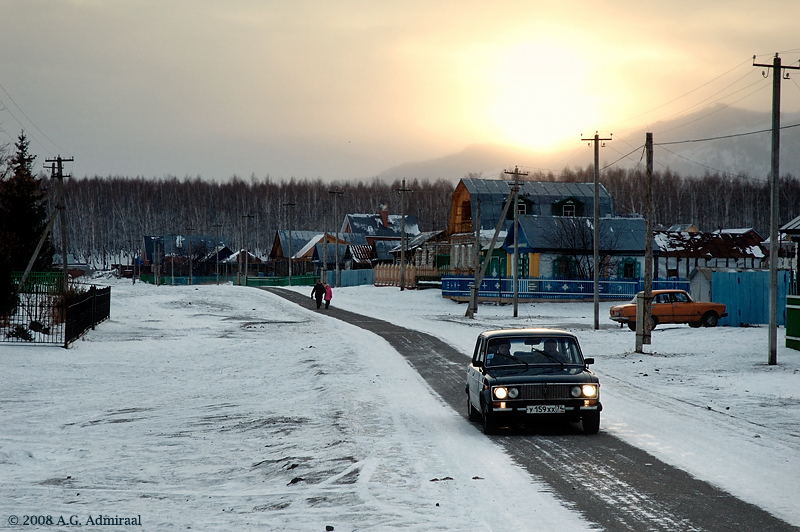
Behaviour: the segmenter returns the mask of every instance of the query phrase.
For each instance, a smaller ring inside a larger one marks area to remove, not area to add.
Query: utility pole
[[[253,214],[242,215],[242,217],[245,221],[245,244],[249,238],[249,220],[255,217]],[[249,261],[249,253],[246,248],[247,246],[245,245],[245,263],[244,282],[244,286],[247,286]]]
[[[219,286],[219,276],[220,278],[219,269],[219,253],[220,243],[219,234],[219,230],[222,224],[216,223],[211,226],[215,228],[215,242],[216,262],[215,273],[217,286]]]
[[[188,248],[189,260],[189,286],[193,285],[193,259],[192,254],[193,256],[192,241],[192,235],[193,227],[189,226],[191,227],[187,227],[188,234],[189,236],[188,240],[189,244]]]
[[[646,155],[646,187],[645,210],[646,229],[645,236],[645,255],[643,317],[641,325],[637,321],[636,342],[636,352],[643,353],[643,345],[651,345],[652,288],[653,268],[653,249],[652,245],[653,237],[653,204],[652,187],[653,165],[653,136],[652,132],[647,132],[645,145]],[[639,332],[641,327],[641,335]]]
[[[612,140],[610,134],[609,138],[600,138],[597,132],[592,139],[580,139],[583,141],[593,141],[594,147],[594,194],[593,217],[593,291],[594,313],[594,330],[599,330],[599,154],[600,142],[608,141]]]
[[[504,223],[508,210],[514,199],[514,195],[510,192],[504,204],[502,212],[498,220],[494,233],[487,250],[486,257],[480,269],[480,273],[476,274],[475,285],[475,289],[473,293],[473,301],[468,307],[464,317],[474,318],[474,313],[477,312],[478,290],[482,281],[483,277],[490,262],[491,257],[501,229]]]
[[[473,317],[477,310],[477,299],[479,288],[478,284],[479,280],[481,241],[480,237],[481,233],[481,223],[480,219],[481,211],[481,200],[479,196],[476,199],[476,212],[474,220],[475,241],[474,264],[474,282],[471,289],[470,300],[467,316]]]
[[[73,162],[75,158],[63,159],[60,155],[55,159],[46,159],[46,162],[51,163],[51,171],[53,175],[59,182],[59,199],[56,208],[59,210],[61,238],[61,249],[63,268],[63,286],[62,290],[66,292],[68,280],[67,247],[66,216],[66,208],[63,183],[64,176],[63,173],[63,162]]]
[[[519,195],[519,176],[528,176],[528,172],[521,172],[516,165],[514,171],[504,171],[505,174],[514,175],[514,181],[511,188],[513,196],[514,213],[513,214],[514,248],[513,261],[513,317],[518,317],[518,268],[519,264],[518,241],[518,219],[519,207],[518,203]]]
[[[406,243],[405,220],[406,215],[405,212],[405,192],[412,192],[412,190],[406,188],[404,178],[402,181],[401,189],[394,189],[401,194],[401,266],[400,289],[402,291],[404,290],[406,282],[405,271],[406,261],[405,257]]]
[[[291,210],[289,210],[288,215],[288,228],[289,234],[288,243],[289,261],[288,282],[289,286],[292,286],[292,277],[293,269],[292,254],[293,256],[292,247],[292,225]],[[290,208],[296,206],[296,202],[289,202],[282,204],[285,207]]]
[[[334,195],[334,218],[335,240],[335,257],[336,261],[335,270],[335,287],[339,288],[340,280],[339,251],[338,235],[339,233],[337,222],[338,217],[337,206],[337,199],[345,193],[341,190],[334,189],[327,192]]]
[[[779,258],[779,249],[780,237],[778,232],[779,224],[779,193],[778,186],[779,182],[780,150],[780,113],[781,81],[783,77],[783,69],[799,70],[800,66],[782,66],[780,57],[776,53],[772,64],[755,64],[756,55],[753,59],[753,66],[772,68],[773,76],[772,125],[771,168],[770,176],[771,204],[770,233],[769,311],[768,356],[768,365],[777,365],[777,265]],[[789,75],[785,73],[788,80]]]
[[[328,282],[327,277],[327,250],[328,246],[327,223],[327,216],[324,216],[324,225],[323,248],[323,262],[322,266],[321,279],[324,284]]]

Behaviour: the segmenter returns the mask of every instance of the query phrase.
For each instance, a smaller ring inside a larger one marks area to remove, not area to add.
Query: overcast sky
[[[24,127],[39,162],[59,154],[74,157],[73,175],[193,176],[226,181],[234,174],[244,177],[350,179],[367,178],[397,164],[448,155],[474,143],[497,143],[548,151],[580,140],[580,136],[639,127],[717,102],[764,111],[770,109],[771,83],[752,62],[770,63],[776,51],[786,64],[800,60],[800,3],[795,0],[546,1],[426,0],[381,1],[261,0],[0,0],[0,142],[12,142]],[[783,109],[800,110],[800,74],[783,84]]]

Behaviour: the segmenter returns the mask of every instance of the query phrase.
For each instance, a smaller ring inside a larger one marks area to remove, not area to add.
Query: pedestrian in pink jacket
[[[328,309],[332,298],[332,289],[330,285],[326,283],[324,287],[324,291],[325,309]]]

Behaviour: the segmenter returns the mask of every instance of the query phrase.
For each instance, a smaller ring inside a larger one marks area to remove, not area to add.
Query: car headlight
[[[582,388],[582,392],[585,397],[596,397],[597,395],[597,387],[593,385],[584,385]]]
[[[575,386],[571,388],[570,392],[571,396],[575,398],[580,397],[580,396],[582,392],[581,387],[577,386]]]
[[[508,391],[508,397],[511,399],[516,399],[519,395],[519,389],[517,388],[509,388]]]
[[[494,396],[498,399],[504,399],[508,397],[508,389],[504,387],[498,387],[493,389]]]

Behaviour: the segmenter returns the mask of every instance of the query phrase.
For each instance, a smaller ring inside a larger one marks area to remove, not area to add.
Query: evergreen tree
[[[42,180],[35,175],[33,169],[36,156],[29,153],[29,141],[22,131],[15,145],[15,151],[7,161],[0,175],[0,305],[6,307],[11,304],[9,299],[10,273],[14,271],[24,271],[34,252],[47,223],[48,213],[46,198],[42,186]],[[41,249],[34,263],[32,271],[47,271],[51,269],[54,249],[49,236]]]

